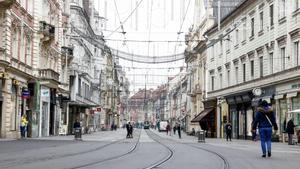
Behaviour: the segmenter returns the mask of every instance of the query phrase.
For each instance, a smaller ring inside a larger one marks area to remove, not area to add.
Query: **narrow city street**
[[[13,140],[0,140],[0,168],[15,169],[27,169],[50,168],[63,169],[80,168],[127,169],[146,169],[155,168],[168,169],[187,168],[192,169],[196,168],[215,169],[262,169],[266,168],[279,169],[285,168],[294,169],[299,168],[300,146],[296,145],[291,146],[281,143],[273,143],[273,157],[264,159],[260,157],[260,143],[242,140],[233,140],[231,143],[221,139],[206,139],[206,143],[198,143],[196,137],[183,134],[182,139],[179,139],[177,134],[172,136],[168,135],[164,132],[159,132],[156,130],[144,130],[138,129],[134,130],[134,139],[125,139],[126,133],[126,129],[120,129],[116,131],[108,131],[98,132],[87,135],[83,135],[83,141],[77,141],[73,140],[73,136],[57,136],[33,139]]]

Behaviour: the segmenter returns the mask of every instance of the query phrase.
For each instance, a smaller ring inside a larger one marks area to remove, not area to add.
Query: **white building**
[[[233,125],[233,138],[248,138],[251,134],[251,124],[254,114],[254,109],[257,105],[258,100],[262,99],[268,101],[276,111],[277,117],[281,132],[285,118],[285,113],[287,110],[298,109],[300,105],[299,85],[300,81],[299,66],[300,62],[299,51],[300,29],[300,4],[299,0],[245,0],[232,12],[221,21],[221,30],[216,26],[211,29],[206,33],[209,40],[207,44],[208,49],[207,67],[208,71],[207,90],[207,99],[218,99],[218,119],[217,124],[219,133],[222,133],[221,127],[227,121],[231,121]],[[254,87],[256,92],[253,92]]]

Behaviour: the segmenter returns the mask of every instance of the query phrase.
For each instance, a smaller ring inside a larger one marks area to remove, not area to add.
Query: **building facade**
[[[280,134],[283,130],[287,110],[299,109],[299,89],[297,86],[299,79],[299,19],[300,15],[299,10],[299,1],[273,0],[266,0],[262,1],[252,0],[245,0],[234,10],[221,21],[220,30],[215,26],[208,31],[207,56],[208,76],[207,99],[217,99],[219,104],[217,110],[218,119],[217,123],[219,135],[223,134],[222,126],[228,121],[232,123],[233,127],[233,138],[245,138],[251,137],[251,125],[255,112],[255,108],[259,100],[265,100],[269,102],[276,111],[277,121],[280,127]]]

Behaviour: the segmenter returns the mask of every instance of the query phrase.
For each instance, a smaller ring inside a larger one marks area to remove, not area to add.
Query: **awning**
[[[197,122],[201,121],[204,117],[214,110],[214,108],[208,108],[206,109],[205,109],[200,113],[192,120],[190,121],[193,122]]]

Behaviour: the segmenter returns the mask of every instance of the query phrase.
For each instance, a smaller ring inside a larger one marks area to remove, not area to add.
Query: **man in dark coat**
[[[176,125],[177,127],[179,139],[181,139],[181,125],[179,123]]]
[[[231,140],[232,131],[232,127],[231,123],[228,122],[225,126],[226,138],[227,142],[229,138],[230,142]]]
[[[126,138],[129,138],[130,136],[130,125],[131,125],[129,121],[126,125],[127,134]]]
[[[294,129],[295,125],[294,124],[293,119],[290,119],[287,124],[286,131],[288,134],[288,144],[291,145],[294,143],[292,141],[294,133]]]

